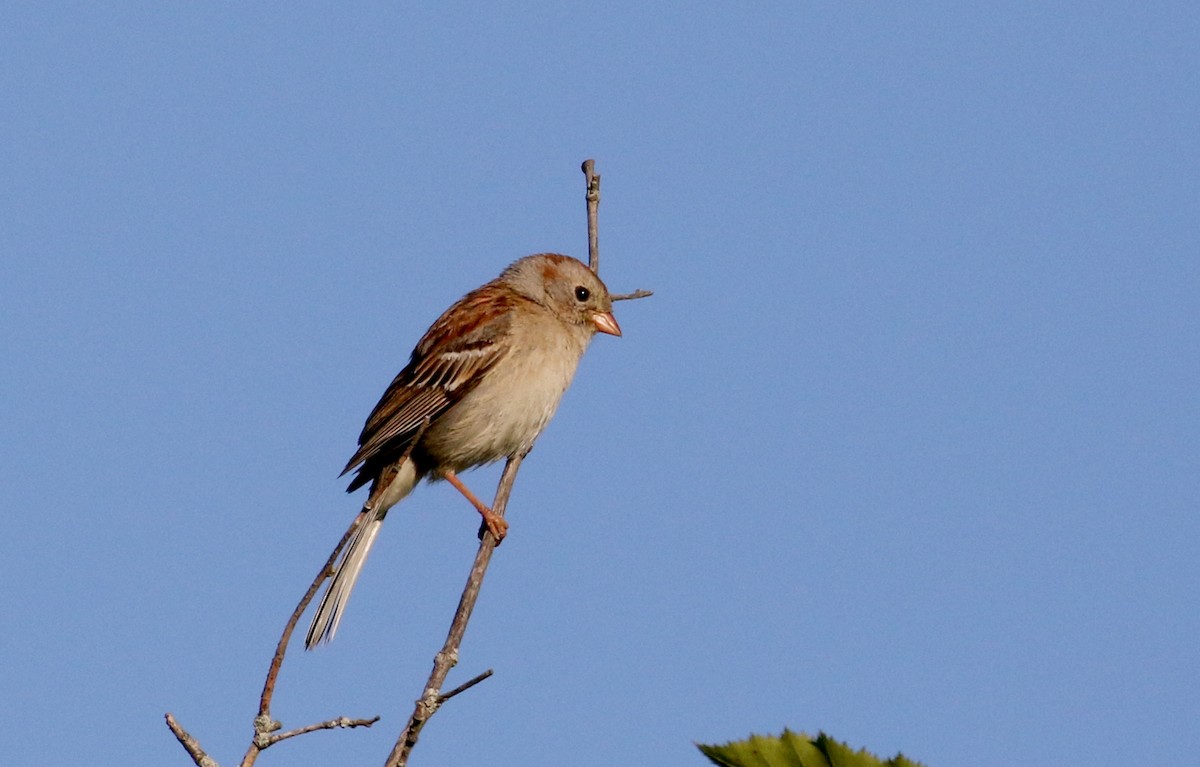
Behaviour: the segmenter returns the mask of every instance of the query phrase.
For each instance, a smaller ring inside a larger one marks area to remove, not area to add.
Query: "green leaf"
[[[855,751],[847,745],[831,738],[822,732],[815,738],[785,729],[780,737],[753,735],[746,740],[719,745],[697,744],[698,748],[713,762],[721,767],[922,767],[900,754],[884,762],[865,750]]]

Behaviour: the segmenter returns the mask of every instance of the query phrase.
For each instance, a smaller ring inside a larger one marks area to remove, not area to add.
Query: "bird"
[[[336,633],[348,600],[389,509],[405,498],[423,480],[446,480],[468,499],[498,544],[507,533],[508,523],[477,498],[457,476],[462,471],[527,453],[554,414],[590,341],[598,332],[621,337],[622,331],[612,312],[612,299],[604,283],[589,267],[571,256],[542,252],[516,260],[491,281],[469,292],[452,305],[430,326],[366,420],[355,451],[341,473],[355,472],[346,492],[371,485],[358,523],[323,595],[305,638],[307,650],[331,641]]]

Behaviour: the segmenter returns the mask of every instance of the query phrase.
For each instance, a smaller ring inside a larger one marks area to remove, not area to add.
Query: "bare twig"
[[[171,713],[166,713],[165,718],[166,724],[190,756],[197,767],[219,767],[218,763],[206,754],[197,740],[182,728]]]
[[[645,298],[653,295],[652,291],[642,289],[638,289],[630,293],[614,295],[610,296],[612,301],[619,301]]]
[[[588,236],[589,248],[589,267],[594,273],[599,274],[598,217],[598,208],[600,200],[600,174],[595,172],[595,161],[590,158],[582,162],[581,169],[586,179],[586,195]],[[616,301],[639,299],[653,295],[652,291],[640,289],[628,294],[611,295],[611,300]]]
[[[440,691],[450,670],[457,662],[459,649],[493,552],[496,545],[494,536],[485,528],[465,587],[442,649],[435,656],[433,668],[421,698],[417,701],[412,715],[397,740],[386,762],[386,767],[403,767],[407,762],[412,749],[416,744],[422,729],[444,701],[462,690],[455,690],[443,697]],[[496,515],[503,516],[523,455],[518,455],[509,459],[502,474],[492,507]]]
[[[376,487],[364,507],[355,518],[321,570],[317,575],[291,615],[280,638],[268,672],[260,702],[259,715],[254,719],[255,735],[239,767],[252,767],[260,751],[282,740],[309,732],[337,727],[348,727],[369,726],[379,720],[378,716],[371,719],[353,719],[342,717],[273,735],[282,725],[270,716],[270,706],[278,674],[288,645],[300,618],[307,608],[326,579],[333,577],[336,571],[335,566],[343,550],[360,526],[364,524],[377,492],[382,492],[382,488]],[[426,417],[400,460],[396,462],[397,466],[410,458],[413,448],[429,426],[430,420]],[[393,475],[398,470],[392,467]]]
[[[335,563],[350,538],[362,522],[364,514],[359,512],[294,610],[287,623],[281,636],[269,667],[260,700],[259,712],[254,721],[255,734],[241,762],[241,767],[252,767],[261,751],[285,737],[270,734],[280,729],[282,725],[271,717],[269,709],[278,676],[288,644],[300,617],[309,605],[324,580],[331,576]],[[167,725],[191,757],[198,767],[217,767],[217,763],[205,754],[198,741],[181,727],[169,712],[166,716]],[[327,729],[324,723],[284,734],[288,737],[317,729]],[[360,722],[365,720],[346,720]]]
[[[300,618],[306,610],[324,581],[334,575],[337,561],[351,538],[363,523],[374,498],[374,494],[354,519],[324,565],[314,579],[289,618],[278,642],[268,670],[260,700],[258,715],[254,719],[254,735],[239,767],[252,767],[261,751],[280,741],[313,731],[338,728],[368,727],[379,720],[379,716],[369,719],[351,719],[345,716],[280,733],[282,724],[271,717],[270,708],[277,680],[288,645]],[[195,738],[182,729],[172,715],[168,713],[166,719],[168,726],[199,767],[218,767],[217,763],[206,755]],[[425,418],[410,445],[397,464],[409,459],[413,447],[429,426],[429,419]]]
[[[272,734],[283,726],[270,715],[270,706],[279,672],[291,637],[299,620],[326,579],[332,576],[337,560],[350,539],[364,520],[366,513],[360,510],[322,568],[314,579],[289,618],[279,640],[268,671],[260,701],[259,712],[254,721],[255,734],[239,767],[252,767],[261,751],[283,738]],[[311,725],[311,729],[326,729],[318,725]],[[301,732],[290,731],[289,738]]]
[[[334,574],[336,562],[350,539],[363,523],[365,514],[362,510],[354,519],[322,568],[312,582],[290,617],[279,640],[268,671],[260,701],[259,716],[268,718],[275,685],[288,644],[298,622],[325,580]]]
[[[438,696],[438,704],[440,705],[450,699],[492,676],[495,671],[489,669],[450,691],[442,694]]]
[[[369,727],[380,720],[379,715],[368,719],[351,719],[347,717],[341,717],[324,722],[314,724],[277,734],[265,736],[264,748],[280,741],[311,732],[328,729],[343,728]]]
[[[587,158],[582,164],[581,169],[586,179],[586,191],[587,219],[589,250],[589,268],[595,273],[599,274],[598,219],[598,208],[600,200],[600,175],[594,172],[595,161]]]

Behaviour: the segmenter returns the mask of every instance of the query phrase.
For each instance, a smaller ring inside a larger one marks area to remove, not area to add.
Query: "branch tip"
[[[467,690],[494,675],[494,669],[489,669],[450,691],[446,693],[439,695],[437,701],[439,706],[455,696]]]
[[[198,767],[219,767],[218,763],[206,754],[197,739],[184,730],[175,718],[169,711],[165,716],[165,720],[168,727]]]
[[[649,297],[653,295],[653,291],[639,289],[627,294],[620,294],[611,296],[611,300],[615,301],[632,300]]]

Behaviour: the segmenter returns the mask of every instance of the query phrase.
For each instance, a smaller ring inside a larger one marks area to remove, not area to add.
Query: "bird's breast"
[[[586,344],[566,337],[559,347],[517,347],[490,369],[476,387],[432,424],[422,441],[422,451],[440,467],[458,471],[499,460],[530,448],[554,414],[563,394],[571,382]]]

